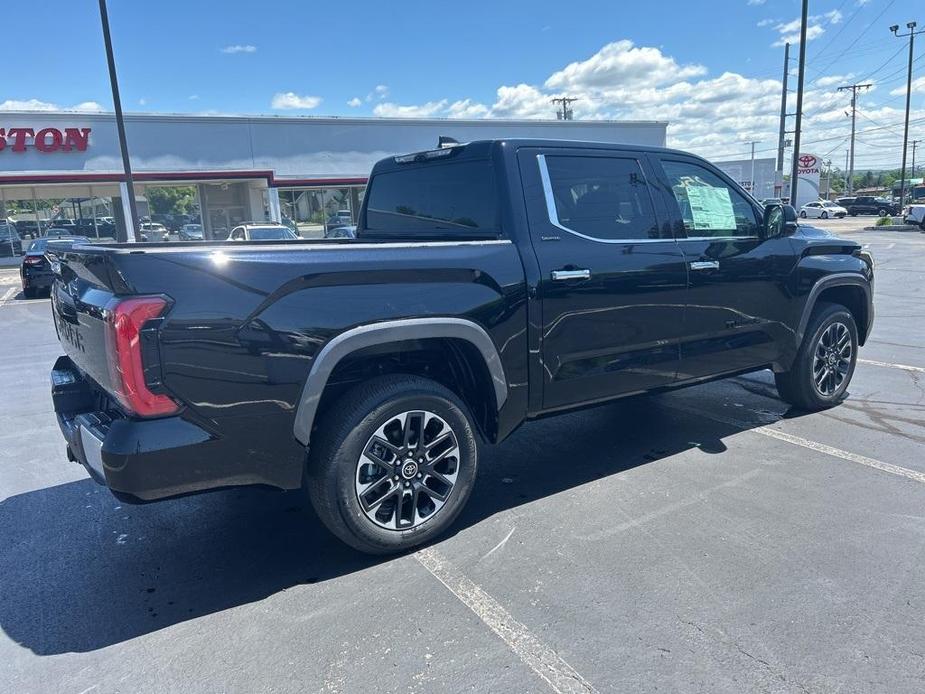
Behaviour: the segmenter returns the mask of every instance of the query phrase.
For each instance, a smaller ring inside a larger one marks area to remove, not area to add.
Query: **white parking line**
[[[925,368],[915,366],[879,361],[858,358],[856,362],[877,366],[897,369],[915,372],[925,373]]]
[[[753,427],[746,422],[682,405],[665,403],[667,407],[704,417],[744,430],[780,440],[812,450],[855,463],[863,465],[925,484],[925,473],[881,461],[797,436],[766,426]]]
[[[505,642],[511,650],[556,692],[563,693],[597,694],[597,690],[551,648],[543,643],[524,625],[519,622],[497,601],[467,577],[436,550],[428,547],[415,553],[413,557]]]
[[[4,305],[18,293],[18,287],[14,286],[6,290],[0,298],[0,308]]]

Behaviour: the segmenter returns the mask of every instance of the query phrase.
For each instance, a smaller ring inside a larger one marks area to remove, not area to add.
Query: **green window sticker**
[[[704,185],[684,185],[683,190],[686,195],[690,211],[692,230],[735,230],[737,227],[732,203],[728,189],[724,187],[712,187]]]

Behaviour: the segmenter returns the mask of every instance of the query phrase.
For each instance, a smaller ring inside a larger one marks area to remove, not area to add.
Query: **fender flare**
[[[865,294],[868,314],[868,324],[872,318],[872,305],[871,288],[869,280],[862,275],[855,273],[836,273],[821,278],[811,289],[804,305],[795,336],[797,347],[802,344],[805,331],[813,309],[817,302],[819,296],[823,291],[832,287],[849,285],[861,287]],[[857,326],[867,334],[869,325]]]
[[[502,407],[508,396],[508,388],[500,356],[492,340],[483,328],[470,320],[447,317],[405,319],[361,325],[341,333],[329,341],[317,354],[302,391],[293,426],[295,438],[303,445],[308,446],[313,424],[321,397],[331,374],[336,366],[343,358],[356,351],[367,347],[401,341],[432,338],[452,338],[464,340],[474,345],[482,356],[491,377],[498,409]]]

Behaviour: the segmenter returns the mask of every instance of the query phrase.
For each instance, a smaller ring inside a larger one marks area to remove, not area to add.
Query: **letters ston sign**
[[[4,128],[0,127],[0,151],[7,150],[14,152],[24,152],[28,149],[33,149],[43,153],[77,151],[82,152],[87,150],[91,128],[67,128],[61,129],[48,127],[37,130],[30,128],[20,127]]]

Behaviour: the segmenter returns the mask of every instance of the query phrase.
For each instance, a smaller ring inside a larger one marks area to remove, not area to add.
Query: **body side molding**
[[[434,338],[452,338],[466,340],[475,346],[482,355],[491,378],[498,408],[507,400],[508,390],[501,360],[495,345],[484,329],[470,320],[448,317],[429,317],[388,321],[358,326],[336,336],[325,345],[317,355],[302,391],[293,427],[295,438],[304,445],[308,445],[318,405],[330,375],[341,359],[353,352],[371,346],[407,340]]]

